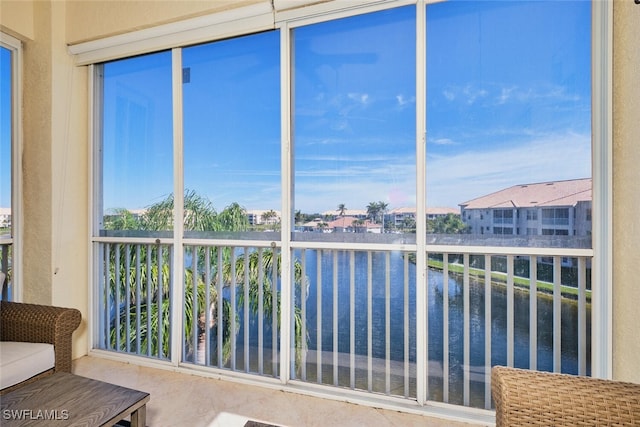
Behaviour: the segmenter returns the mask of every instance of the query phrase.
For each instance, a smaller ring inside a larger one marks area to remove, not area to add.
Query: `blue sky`
[[[9,207],[11,202],[11,162],[10,158],[11,132],[11,81],[10,77],[11,71],[11,62],[10,51],[4,47],[0,47],[0,207]]]
[[[499,1],[495,2],[459,2],[428,9],[428,77],[427,124],[428,146],[428,202],[432,200],[434,205],[457,203],[515,184],[587,177],[591,176],[590,107],[590,2],[580,1],[520,2]]]
[[[456,207],[459,203],[519,183],[590,177],[590,3],[585,1],[496,1],[482,2],[457,1],[427,6],[427,205]],[[415,206],[415,8],[411,6],[297,28],[294,33],[294,209],[309,213],[336,209],[341,202],[351,209],[364,209],[370,201],[385,201],[391,207]],[[208,197],[219,211],[234,201],[249,209],[280,209],[280,120],[279,33],[270,32],[183,49],[183,65],[191,73],[184,87],[185,185]],[[168,52],[107,64],[105,75],[105,207],[142,208],[172,193],[170,56]]]

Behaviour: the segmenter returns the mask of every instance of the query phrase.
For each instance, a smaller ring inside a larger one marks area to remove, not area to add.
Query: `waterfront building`
[[[249,224],[253,226],[262,224],[273,225],[280,223],[281,217],[280,211],[270,209],[272,210],[247,210],[246,213],[248,220]]]
[[[580,179],[516,185],[460,204],[462,219],[471,234],[481,234],[529,236],[591,236],[592,184],[591,178]]]
[[[319,218],[304,224],[301,231],[331,233],[373,233],[380,234],[382,231],[382,225],[373,222],[368,219],[364,219],[353,216],[342,216],[332,221],[326,222]]]
[[[367,219],[368,215],[367,211],[362,209],[349,209],[345,209],[345,214],[356,219],[363,219],[361,220]],[[323,218],[330,220],[335,220],[341,217],[339,210],[328,210],[321,213]]]
[[[407,220],[411,220],[415,221],[416,217],[416,207],[401,207],[390,210],[385,216],[385,222],[389,222],[397,228],[401,228],[405,224]],[[426,220],[434,220],[440,217],[443,217],[450,214],[459,215],[460,213],[457,209],[448,207],[426,207]]]
[[[10,228],[12,224],[12,221],[11,208],[0,207],[0,228]]]

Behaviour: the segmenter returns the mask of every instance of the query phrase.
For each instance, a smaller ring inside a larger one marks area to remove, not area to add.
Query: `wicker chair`
[[[41,377],[57,371],[71,372],[72,364],[72,335],[81,322],[81,313],[76,309],[2,301],[0,307],[0,341],[12,341],[54,344],[55,364],[54,368],[37,375],[25,381],[2,390],[0,394],[3,394],[25,384],[36,380]]]
[[[640,384],[630,383],[579,376],[526,370],[499,366],[492,368],[492,395],[496,406],[496,426],[640,426]]]

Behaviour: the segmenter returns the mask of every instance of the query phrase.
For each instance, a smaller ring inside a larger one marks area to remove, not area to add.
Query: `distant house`
[[[313,232],[336,233],[382,233],[382,225],[374,223],[368,220],[351,216],[342,216],[332,221],[326,222],[319,218],[316,219],[303,224],[301,231]]]
[[[331,232],[327,228],[327,223],[322,220],[322,218],[317,218],[313,220],[305,223],[300,227],[296,227],[298,231],[311,232]]]
[[[393,209],[385,215],[385,221],[390,223],[397,228],[402,228],[403,224],[409,219],[416,221],[416,207],[402,207]],[[458,209],[446,207],[426,207],[426,216],[428,220],[434,220],[440,217],[450,214],[459,215],[460,213]]]
[[[472,234],[517,235],[552,235],[587,236],[591,235],[592,183],[591,178],[516,185],[460,204],[462,219]]]
[[[12,219],[11,208],[0,208],[0,228],[7,228],[11,227],[12,223]]]
[[[367,219],[364,219],[353,216],[344,216],[338,218],[333,221],[329,222],[327,228],[337,233],[344,232],[373,233],[382,233],[382,224],[377,224]]]
[[[345,209],[344,214],[350,217],[354,217],[357,219],[365,219],[369,216],[366,210],[358,209]],[[322,215],[325,220],[335,220],[340,218],[340,212],[337,210],[322,211]]]
[[[259,225],[263,224],[272,225],[280,223],[281,216],[280,211],[270,210],[247,210],[246,212],[249,224],[253,226],[254,225]],[[264,215],[267,213],[271,213],[274,215]]]

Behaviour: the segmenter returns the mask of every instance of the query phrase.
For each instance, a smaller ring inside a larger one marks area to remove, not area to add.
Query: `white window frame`
[[[12,244],[12,301],[23,301],[22,273],[22,245],[23,225],[22,217],[22,145],[22,71],[23,67],[22,42],[6,33],[0,32],[0,45],[11,51],[12,61],[12,120],[11,149],[12,157],[11,161],[12,197],[11,201],[12,217],[12,234],[8,242]]]
[[[299,3],[287,0],[275,0],[271,4],[267,2],[85,43],[70,46],[69,50],[78,65],[86,65],[169,48],[178,49],[185,45],[249,34],[270,29],[281,29],[281,52],[291,52],[291,29],[304,25],[412,4],[416,6],[416,159],[425,159],[426,133],[426,6],[432,0],[366,0],[344,1],[337,0],[314,4],[312,0],[305,0]],[[584,255],[593,256],[592,347],[592,377],[612,378],[612,97],[612,63],[613,0],[592,0],[592,166],[593,188],[593,250],[584,250]],[[289,174],[291,166],[291,56],[281,55],[282,81],[282,192],[283,196],[282,213],[291,212],[291,200],[292,178]],[[416,175],[416,217],[426,219],[426,166],[424,161],[418,160]],[[426,320],[424,310],[417,310],[417,359],[426,357]],[[416,235],[417,265],[425,265],[426,221],[419,221]],[[423,364],[418,364],[418,384],[417,399],[420,404],[426,401]],[[421,272],[416,279],[416,297],[418,301],[425,300],[426,272]],[[283,271],[290,265],[291,240],[285,237],[282,241]],[[282,322],[282,348],[289,348],[289,322]],[[292,222],[288,215],[282,215],[282,237],[289,236]],[[286,290],[282,295],[283,308],[282,317],[288,319],[290,295]],[[175,185],[178,189],[183,166],[180,159],[175,159]],[[288,354],[281,360],[282,382],[288,382]],[[181,144],[181,132],[175,128],[174,147]],[[95,80],[91,71],[89,96],[93,97]],[[97,171],[95,160],[91,157],[92,173]],[[173,117],[180,121],[180,112],[176,110]],[[91,259],[90,266],[92,271],[95,260]],[[93,112],[89,113],[90,120],[94,120]],[[90,99],[90,110],[95,107]],[[283,285],[288,276],[283,274]],[[94,138],[95,129],[89,133]],[[175,244],[182,244],[179,237]],[[182,204],[176,202],[177,210]]]

